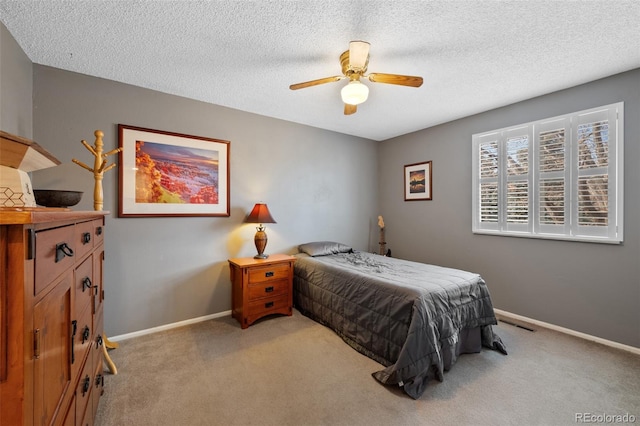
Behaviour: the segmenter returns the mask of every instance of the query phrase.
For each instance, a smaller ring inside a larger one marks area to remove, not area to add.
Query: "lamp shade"
[[[344,103],[352,105],[357,105],[362,103],[367,100],[369,91],[368,87],[357,80],[351,80],[347,85],[342,88],[341,92],[341,96]]]
[[[272,217],[266,204],[261,203],[257,203],[251,212],[248,216],[246,220],[247,223],[277,223]]]

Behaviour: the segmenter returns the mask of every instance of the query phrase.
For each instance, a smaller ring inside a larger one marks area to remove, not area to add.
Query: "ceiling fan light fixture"
[[[357,40],[359,41],[350,41],[349,56],[350,67],[354,70],[362,70],[366,67],[368,59],[369,53],[370,44],[367,42]]]
[[[344,115],[351,115],[357,112],[357,106],[367,100],[369,92],[368,86],[361,83],[361,79],[366,79],[373,83],[379,83],[409,87],[420,87],[423,82],[423,77],[396,74],[380,73],[368,73],[369,57],[369,50],[370,46],[368,42],[356,40],[350,42],[349,50],[343,52],[339,57],[340,67],[343,75],[333,76],[290,85],[290,90],[296,90],[300,89],[338,81],[345,79],[349,80],[348,84],[341,89],[341,98],[344,104]]]
[[[369,91],[368,87],[357,80],[352,80],[346,85],[341,89],[341,96],[344,103],[352,105],[357,105],[362,103],[366,101],[368,97]]]

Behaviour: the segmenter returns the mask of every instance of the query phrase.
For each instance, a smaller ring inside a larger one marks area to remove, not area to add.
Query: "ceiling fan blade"
[[[346,104],[345,102],[344,107],[344,115],[349,115],[353,114],[357,112],[357,105]]]
[[[363,41],[351,41],[349,48],[349,59],[350,67],[355,70],[364,70],[367,64],[369,55],[370,43]]]
[[[391,84],[414,87],[420,87],[423,82],[423,78],[416,76],[411,76],[392,74],[376,73],[372,73],[367,76],[369,80],[373,82]]]
[[[327,83],[336,82],[346,77],[343,76],[335,76],[300,83],[290,85],[290,90],[295,90],[304,88],[318,85]]]

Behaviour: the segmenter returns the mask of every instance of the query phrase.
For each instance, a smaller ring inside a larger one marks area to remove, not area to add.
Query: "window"
[[[623,103],[615,104],[494,131],[473,135],[473,233],[614,243],[622,243],[623,236]]]

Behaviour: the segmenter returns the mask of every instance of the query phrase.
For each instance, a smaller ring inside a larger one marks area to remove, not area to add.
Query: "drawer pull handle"
[[[99,334],[96,339],[96,349],[100,347],[103,343],[103,340],[102,335]]]
[[[95,380],[95,384],[96,388],[100,387],[100,386],[104,387],[104,376],[101,374],[97,374]]]
[[[28,238],[28,245],[27,256],[27,260],[33,260],[35,257],[35,248],[36,234],[34,230],[33,229],[29,229],[27,230]]]
[[[90,243],[91,239],[91,234],[88,232],[86,232],[82,234],[82,242],[83,244],[87,244]]]
[[[265,290],[266,293],[270,293],[274,291],[274,287],[272,286],[268,286],[270,287],[266,287]]]
[[[272,271],[267,272],[265,273],[265,277],[272,277],[274,276],[274,272]]]
[[[84,342],[88,340],[89,340],[90,334],[90,330],[88,326],[85,326],[82,333],[82,344],[86,343]]]
[[[60,243],[56,245],[56,249],[55,260],[56,263],[60,261],[66,256],[72,257],[74,254],[73,250],[66,244],[68,243]]]
[[[97,235],[101,235],[103,233],[103,229],[102,226],[100,226],[96,228],[96,233]]]
[[[82,394],[83,398],[84,396],[88,391],[90,387],[91,380],[89,376],[87,375],[83,380],[82,390]]]
[[[82,282],[82,290],[84,293],[85,289],[89,289],[92,287],[92,283],[89,277],[85,277]]]
[[[34,332],[34,356],[35,360],[40,358],[40,329],[35,329]]]
[[[74,345],[74,341],[77,330],[77,320],[73,320],[71,324],[71,363],[73,364],[75,361]]]
[[[274,306],[274,302],[273,301],[265,303],[265,308],[270,308]]]

